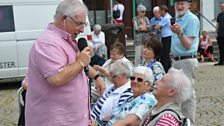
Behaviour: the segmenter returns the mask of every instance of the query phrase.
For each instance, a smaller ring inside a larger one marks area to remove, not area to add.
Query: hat
[[[175,2],[181,2],[182,1],[191,2],[193,0],[175,0]]]

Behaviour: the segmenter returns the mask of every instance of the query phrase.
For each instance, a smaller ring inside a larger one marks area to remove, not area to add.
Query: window
[[[104,0],[83,0],[83,1],[87,6],[89,10],[88,16],[90,21],[90,23],[93,27],[94,24],[98,24],[103,25],[106,23],[106,10],[105,12],[106,8],[105,10],[106,7],[105,6],[108,1]]]
[[[0,32],[8,32],[15,31],[14,20],[13,15],[13,11],[12,6],[0,6]]]

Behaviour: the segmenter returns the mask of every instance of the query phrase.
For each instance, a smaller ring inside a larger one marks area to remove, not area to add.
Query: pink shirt
[[[83,70],[72,80],[68,83],[62,86],[56,87],[49,85],[46,79],[48,77],[56,74],[63,70],[65,65],[74,63],[76,59],[76,55],[78,51],[77,44],[73,42],[69,41],[68,33],[58,28],[51,24],[48,25],[48,26],[38,38],[31,49],[29,61],[28,81],[30,84],[27,94],[26,108],[25,115],[26,122],[26,126],[87,126],[89,118],[89,98],[88,83],[87,78]]]

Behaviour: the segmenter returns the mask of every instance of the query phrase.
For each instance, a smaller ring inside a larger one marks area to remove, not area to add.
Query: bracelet
[[[83,63],[83,61],[82,63],[79,59],[78,61],[84,69],[85,65]]]
[[[181,34],[178,34],[179,39],[180,38],[184,35],[183,31]]]
[[[100,78],[100,76],[99,72],[96,76],[95,74],[94,80],[96,80],[99,76]]]

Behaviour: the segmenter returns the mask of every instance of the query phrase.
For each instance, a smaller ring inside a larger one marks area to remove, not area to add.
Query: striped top
[[[157,121],[156,126],[180,126],[178,121],[176,120],[174,116],[168,113],[166,114],[165,114],[161,117],[163,118],[160,118],[158,122]]]
[[[119,105],[121,105],[126,102],[126,100],[133,96],[133,93],[130,86],[130,82],[129,80],[126,84],[116,89],[114,88],[116,87],[112,86],[106,90],[102,97],[99,98],[96,103],[93,107],[91,114],[91,118],[96,120],[96,118],[103,120],[106,116],[111,115],[112,115],[113,109],[114,108]]]

